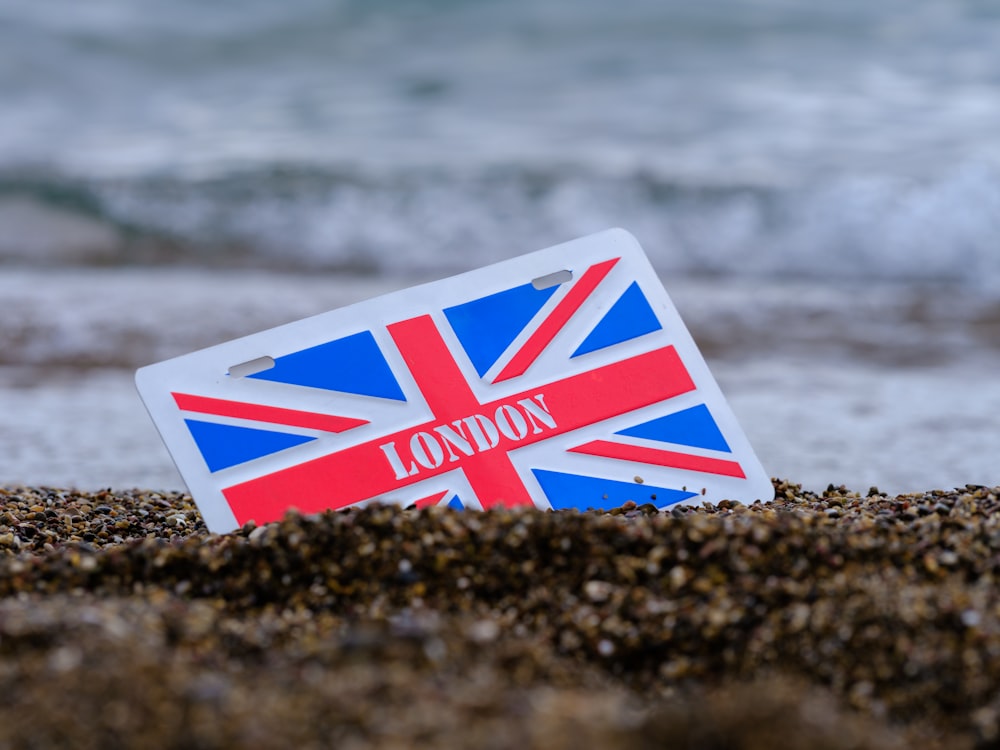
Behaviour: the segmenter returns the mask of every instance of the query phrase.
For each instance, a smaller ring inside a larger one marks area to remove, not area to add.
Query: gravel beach
[[[220,536],[208,534],[187,495],[136,491],[88,492],[19,486],[0,492],[0,748],[462,747],[493,748],[774,748],[993,747],[1000,735],[1000,594],[994,582],[1000,567],[999,488],[976,487],[888,497],[873,488],[865,495],[831,487],[820,496],[778,481],[775,502],[655,511],[650,505],[596,513],[503,510],[480,513],[381,506],[310,516],[291,513],[280,522]]]

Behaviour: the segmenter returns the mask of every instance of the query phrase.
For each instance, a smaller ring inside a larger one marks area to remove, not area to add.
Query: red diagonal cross
[[[460,468],[483,506],[531,504],[531,498],[507,452],[694,390],[694,385],[673,346],[664,347],[483,404],[475,396],[429,314],[391,324],[388,329],[434,418],[428,421],[222,490],[240,526],[250,519],[262,524],[280,518],[287,508],[294,507],[306,513],[339,508],[367,499],[390,494],[398,489]],[[477,414],[491,415],[499,408],[540,394],[557,426],[514,440],[502,435],[496,448],[442,463],[435,469],[424,468],[414,476],[399,479],[380,446],[395,441],[405,445],[413,434]]]

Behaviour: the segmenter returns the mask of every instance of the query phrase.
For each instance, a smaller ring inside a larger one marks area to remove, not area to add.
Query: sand
[[[575,748],[836,748],[993,747],[1000,735],[1000,598],[995,579],[1000,562],[999,488],[975,487],[889,497],[872,488],[865,496],[835,487],[819,496],[778,481],[775,503],[656,510],[650,506],[595,513],[499,510],[482,513],[383,506],[305,517],[292,513],[280,522],[220,536],[207,534],[189,497],[181,494],[132,491],[79,492],[20,486],[0,492],[0,748],[290,748]]]

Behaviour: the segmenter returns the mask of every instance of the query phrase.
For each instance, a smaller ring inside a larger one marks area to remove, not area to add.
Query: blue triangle
[[[732,452],[728,444],[710,413],[706,405],[701,404],[696,406],[643,423],[617,432],[616,434],[644,438],[664,442],[727,452]]]
[[[448,507],[457,510],[463,510],[465,506],[460,499],[458,495],[456,495],[448,502]]]
[[[314,437],[186,419],[185,421],[208,466],[211,473],[280,451],[290,447],[314,440]]]
[[[663,328],[636,281],[634,281],[609,310],[577,349],[571,357],[575,357],[638,337]]]
[[[660,507],[665,507],[695,496],[696,493],[647,485],[537,469],[531,469],[543,491],[554,509],[610,509],[619,507],[630,500],[640,505],[650,503]]]
[[[276,358],[274,367],[247,377],[289,384],[405,401],[405,396],[370,330],[359,333]]]
[[[529,283],[445,309],[444,312],[452,328],[480,376],[486,373],[556,290],[558,286],[539,290]]]

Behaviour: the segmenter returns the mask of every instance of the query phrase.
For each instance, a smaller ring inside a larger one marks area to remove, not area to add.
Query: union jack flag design
[[[280,518],[291,506],[305,512],[343,508],[379,498],[420,507],[439,504],[478,509],[526,504],[544,508],[609,509],[630,501],[662,507],[688,502],[771,499],[773,488],[680,318],[634,237],[622,230],[611,230],[459,276],[381,297],[140,369],[137,374],[138,389],[211,530],[224,533],[252,519],[260,524]]]

